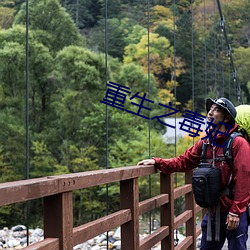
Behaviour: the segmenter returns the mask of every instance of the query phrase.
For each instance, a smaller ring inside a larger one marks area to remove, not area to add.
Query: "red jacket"
[[[232,146],[233,164],[233,178],[235,186],[234,187],[234,200],[230,200],[227,196],[223,194],[220,199],[221,211],[226,212],[230,211],[231,212],[240,215],[245,211],[250,200],[250,145],[245,139],[238,135],[233,142]],[[169,159],[154,158],[155,162],[155,166],[162,172],[166,174],[176,172],[184,172],[189,171],[197,167],[200,162],[200,157],[202,149],[202,142],[209,143],[206,139],[199,141],[187,150],[183,154],[178,157]],[[221,183],[223,190],[227,185],[230,178],[231,171],[226,161],[219,161],[215,162],[215,166],[221,169]],[[214,146],[215,157],[224,157],[223,148],[218,146]],[[207,147],[206,155],[206,159],[213,159],[213,147],[210,143]],[[225,135],[218,133],[216,140],[216,144],[223,145],[225,141]],[[230,132],[231,133],[238,130],[238,125],[234,125]]]

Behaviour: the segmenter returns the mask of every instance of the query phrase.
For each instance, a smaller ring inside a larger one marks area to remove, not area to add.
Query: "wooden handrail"
[[[22,202],[40,198],[44,198],[44,240],[22,249],[53,250],[72,250],[75,245],[82,243],[96,236],[120,226],[121,228],[121,239],[122,249],[139,250],[144,250],[151,248],[161,240],[161,250],[172,249],[196,249],[196,238],[201,232],[199,225],[196,228],[196,213],[200,212],[201,208],[196,205],[193,198],[191,183],[191,173],[187,173],[185,178],[186,184],[178,188],[174,189],[174,183],[173,174],[167,175],[160,173],[160,194],[143,201],[139,202],[139,187],[138,178],[142,176],[149,176],[157,173],[156,169],[152,166],[131,166],[125,167],[69,174],[9,182],[0,184],[0,206]],[[120,210],[98,219],[73,228],[73,212],[72,191],[111,183],[113,182],[120,182]],[[139,216],[160,207],[161,219],[161,225],[156,231],[141,240],[139,238]],[[185,196],[185,203],[186,211],[174,219],[174,200],[181,196]],[[186,238],[176,247],[174,247],[174,230],[183,225],[186,224]]]

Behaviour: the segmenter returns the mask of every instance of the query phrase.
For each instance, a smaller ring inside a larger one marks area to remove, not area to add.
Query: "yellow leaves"
[[[185,105],[185,109],[190,110],[194,109],[193,108],[193,102],[191,98],[189,101],[188,99],[188,101]]]
[[[156,5],[151,9],[150,18],[152,24],[151,27],[153,32],[157,27],[162,26],[164,26],[170,29],[171,30],[173,30],[173,14],[171,10],[170,9],[160,5]]]
[[[5,7],[0,7],[0,30],[1,28],[6,29],[10,27],[11,27],[14,17],[14,7],[13,9]]]
[[[175,59],[176,63],[175,61],[176,66],[175,71],[176,76],[181,76],[179,75],[185,73],[185,69],[184,66],[185,68],[185,63],[182,61],[180,57],[176,57]]]
[[[181,104],[179,103],[181,102],[177,102],[175,97],[173,93],[170,93],[172,92],[168,89],[160,89],[158,93],[158,95],[160,99],[162,104],[169,105],[169,102],[174,103],[177,105]]]
[[[179,85],[179,83],[175,81],[171,80],[172,81],[167,81],[166,84],[166,88],[170,90],[171,91],[173,91],[175,88],[176,87],[180,86]]]
[[[173,16],[172,11],[168,8],[165,7],[161,5],[157,5],[153,7],[151,11],[151,16],[153,19],[154,21],[154,17],[155,18],[159,20],[162,20],[168,18],[172,19],[173,21]]]
[[[155,33],[150,33],[149,40],[150,46],[148,51],[148,36],[146,35],[143,36],[138,44],[130,44],[125,48],[125,52],[124,63],[129,63],[133,62],[138,63],[142,66],[146,73],[148,69],[148,55],[150,60],[150,69],[152,73],[157,74],[162,73],[169,68],[172,68],[172,62],[171,57],[173,53],[173,49],[170,45],[169,41],[165,37],[161,37]]]

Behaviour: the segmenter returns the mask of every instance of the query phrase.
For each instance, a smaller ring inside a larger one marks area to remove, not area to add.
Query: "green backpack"
[[[236,107],[237,115],[235,120],[236,122],[239,126],[240,131],[244,136],[246,135],[249,142],[250,134],[250,105],[240,105]]]

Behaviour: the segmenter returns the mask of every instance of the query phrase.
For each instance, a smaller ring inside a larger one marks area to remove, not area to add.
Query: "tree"
[[[98,0],[87,0],[83,1],[75,0],[60,0],[61,4],[65,7],[70,14],[76,25],[79,29],[87,30],[92,27],[95,26],[100,18],[100,11],[101,5]]]
[[[150,62],[148,62],[148,36],[142,36],[140,42],[136,44],[131,44],[126,47],[125,50],[124,62],[125,64],[133,62],[142,66],[145,72],[147,72],[149,66],[150,67],[150,71],[155,76],[158,87],[162,89],[166,89],[168,83],[166,82],[171,82],[173,79],[174,69],[173,52],[173,48],[165,37],[161,37],[157,34],[151,32],[149,37],[150,49],[150,54],[149,58]],[[177,59],[178,63],[175,71],[176,76],[179,76],[183,69],[183,64],[179,57]],[[160,95],[161,98],[164,95]]]
[[[52,58],[49,49],[35,39],[34,32],[30,31],[29,44],[29,84],[31,89],[30,93],[31,103],[31,124],[36,131],[41,131],[44,125],[47,122],[45,114],[49,106],[51,93],[55,90],[51,81],[50,77],[52,69]],[[25,27],[17,25],[10,29],[0,33],[0,39],[5,45],[2,49],[0,54],[2,66],[1,68],[2,74],[2,81],[5,87],[5,94],[9,96],[17,96],[21,97],[25,96],[25,69],[26,65],[25,60]],[[23,105],[18,109],[24,111],[24,102],[19,102],[12,105]]]
[[[105,53],[107,48],[108,55],[113,56],[111,57],[117,58],[121,61],[124,54],[124,49],[129,43],[127,38],[132,31],[134,23],[135,24],[133,20],[126,17],[121,19],[115,18],[111,18],[107,19],[107,29],[105,32],[105,20],[103,19],[99,21],[98,25],[89,32],[87,36],[88,47],[92,50],[101,52]],[[105,44],[103,37],[105,36],[104,31],[107,35],[107,44]],[[107,45],[108,48],[104,47]]]
[[[171,10],[171,9],[161,5],[156,5],[151,8],[150,16],[150,20],[151,26],[150,24],[151,31],[155,32],[155,31],[158,27],[162,26],[168,29],[173,30],[174,28],[174,22],[173,13]]]
[[[59,4],[58,0],[42,0],[38,2],[34,0],[30,0],[29,3],[29,18],[30,22],[29,26],[30,30],[36,31],[36,39],[54,52],[58,51],[66,46],[73,45],[84,45],[84,39],[80,34],[78,30],[70,16],[63,7]],[[26,15],[25,2],[16,16],[14,21],[14,25],[19,24],[26,25]]]
[[[250,48],[238,47],[240,48],[235,49],[235,54],[234,52],[235,58],[235,62],[238,74],[240,77],[240,79],[238,79],[239,83],[241,84],[245,94],[246,94],[246,100],[242,100],[247,103],[250,101],[249,92],[250,94],[250,87],[249,89],[250,83],[250,74],[249,69],[250,65],[249,60],[250,52]]]

